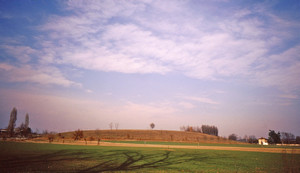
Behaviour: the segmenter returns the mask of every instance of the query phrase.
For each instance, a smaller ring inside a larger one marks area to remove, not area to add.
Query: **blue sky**
[[[0,0],[0,127],[4,128],[8,125],[9,114],[14,106],[18,109],[18,125],[22,122],[28,111],[30,118],[30,124],[33,129],[56,131],[66,131],[78,129],[107,129],[110,122],[119,123],[120,129],[149,129],[151,121],[156,124],[156,129],[178,130],[183,125],[195,126],[204,124],[217,125],[221,136],[227,136],[233,132],[241,136],[248,135],[267,136],[268,130],[285,131],[300,135],[300,33],[300,1],[234,1],[226,0],[200,1],[111,1],[14,1]]]

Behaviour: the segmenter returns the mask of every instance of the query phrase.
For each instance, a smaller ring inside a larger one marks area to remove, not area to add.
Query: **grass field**
[[[195,146],[217,146],[234,147],[246,147],[263,148],[291,148],[300,149],[300,147],[298,146],[289,146],[271,145],[264,145],[264,146],[256,144],[233,144],[215,143],[198,143],[192,142],[194,143],[182,142],[173,142],[155,141],[133,141],[135,140],[127,141],[129,140],[124,141],[120,140],[116,141],[106,140],[106,142],[119,143],[125,143],[142,144],[149,144],[166,145],[178,145]]]
[[[89,146],[49,144],[23,143],[13,142],[0,142],[0,168],[1,172],[102,172],[104,171],[111,172],[115,171],[120,172],[200,172],[300,172],[300,154],[270,153],[248,152],[238,151],[195,150],[181,149],[172,149],[172,150],[156,148],[137,148],[115,147]]]

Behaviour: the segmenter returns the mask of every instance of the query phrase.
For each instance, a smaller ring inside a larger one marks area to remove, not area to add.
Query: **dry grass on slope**
[[[221,137],[194,132],[175,131],[159,130],[84,130],[83,133],[84,137],[89,140],[95,140],[99,137],[103,140],[130,140],[153,141],[164,141],[185,142],[192,142],[209,143],[240,144],[240,142],[228,140]],[[75,132],[66,132],[61,134],[62,137],[63,135],[65,139],[69,139],[73,138],[73,133]]]

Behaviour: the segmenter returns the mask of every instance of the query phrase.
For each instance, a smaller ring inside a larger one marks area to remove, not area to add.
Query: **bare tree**
[[[180,130],[182,131],[186,131],[186,127],[184,126],[180,126]]]
[[[26,136],[26,130],[25,125],[26,124],[22,123],[21,124],[17,129],[16,127],[17,131],[22,135],[20,136]]]
[[[237,135],[236,134],[232,134],[230,135],[229,135],[228,139],[231,140],[237,140]]]
[[[191,126],[187,125],[189,126],[182,126],[181,125],[180,130],[190,132],[195,132],[204,133],[206,134],[218,136],[218,129],[216,126],[204,125],[200,126],[202,127],[196,126]]]
[[[101,130],[97,129],[96,128],[95,133],[97,136],[98,137],[100,137],[101,132],[99,131]]]
[[[296,143],[299,144],[300,144],[300,136],[296,136]]]
[[[213,135],[218,136],[218,128],[215,126],[206,125],[202,125],[201,127],[202,131],[202,133]]]
[[[84,137],[83,132],[83,131],[79,129],[76,131],[74,131],[73,136],[74,140],[78,140]]]
[[[29,117],[28,112],[25,117],[25,123],[22,123],[18,128],[19,131],[22,136],[28,137],[31,133],[31,128],[29,128]]]
[[[240,141],[247,142],[249,141],[249,138],[246,134],[243,139]]]
[[[64,144],[64,139],[65,137],[60,133],[58,133],[59,139],[60,137],[63,141]]]
[[[49,143],[53,142],[54,138],[54,134],[51,133],[47,135],[47,137],[49,141]]]
[[[291,144],[289,143],[295,142],[295,138],[294,134],[287,132],[281,132],[281,134],[282,142],[286,144]]]
[[[112,121],[110,124],[109,122],[109,127],[112,131],[113,125]]]
[[[36,128],[34,133],[39,134],[39,130],[40,129]]]
[[[99,129],[96,129],[95,132],[96,136],[97,134],[98,146],[100,143],[101,138],[100,137],[101,133]]]
[[[115,129],[118,130],[119,124],[120,123],[115,123]]]
[[[16,124],[17,116],[17,109],[14,107],[11,112],[10,117],[10,119],[7,129],[8,132],[11,137],[14,135],[14,129]]]
[[[197,127],[193,127],[193,126],[188,125],[186,126],[182,126],[179,128],[183,131],[192,132],[196,132],[197,131]]]
[[[201,133],[202,133],[202,131],[201,127],[197,126],[196,128],[195,126],[195,131]]]
[[[258,142],[257,138],[253,135],[250,135],[248,139],[248,143],[258,143]]]
[[[155,125],[156,124],[152,123],[150,125],[151,129],[154,129]]]
[[[43,130],[42,134],[45,135],[47,135],[49,133],[48,130]]]

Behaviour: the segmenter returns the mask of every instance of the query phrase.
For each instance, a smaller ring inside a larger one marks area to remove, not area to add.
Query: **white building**
[[[262,137],[258,139],[258,144],[261,145],[268,145],[268,142],[266,138],[262,138]]]

